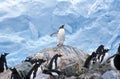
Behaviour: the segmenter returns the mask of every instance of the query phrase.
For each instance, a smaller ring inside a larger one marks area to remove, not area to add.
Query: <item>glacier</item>
[[[57,45],[56,44],[56,36],[52,37],[48,36],[53,32],[57,31],[60,25],[65,24],[66,37],[65,44],[65,45],[69,45],[77,47],[86,52],[90,54],[91,52],[96,50],[97,47],[101,44],[105,45],[105,47],[110,49],[110,53],[111,55],[116,53],[118,45],[120,42],[120,0],[0,0],[0,54],[4,52],[6,52],[10,53],[8,57],[7,55],[7,60],[9,67],[13,66],[17,64],[26,58],[26,57],[31,55],[35,53],[44,48]]]

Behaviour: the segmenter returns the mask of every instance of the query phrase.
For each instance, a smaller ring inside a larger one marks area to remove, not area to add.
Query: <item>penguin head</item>
[[[64,28],[64,25],[60,26],[59,30],[60,29]]]
[[[108,49],[104,49],[105,52],[108,52],[110,50]]]
[[[90,57],[92,58],[91,63],[94,64],[95,64],[97,60],[96,55],[97,57],[97,53],[93,52],[92,53]]]
[[[10,53],[6,53],[5,51],[4,55],[6,56]]]
[[[61,58],[62,54],[57,54],[59,58],[60,56]]]
[[[5,53],[1,54],[1,56],[6,56],[10,53],[3,52]]]
[[[100,45],[100,47],[104,47],[104,45]]]
[[[36,63],[38,64],[43,63],[47,60],[41,59],[36,59]]]

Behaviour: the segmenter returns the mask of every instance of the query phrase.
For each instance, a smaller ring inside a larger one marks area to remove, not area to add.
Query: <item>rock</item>
[[[66,66],[66,68],[64,70],[66,76],[77,76],[83,73],[84,71],[83,72],[83,67],[77,62],[73,63],[72,63]]]
[[[46,74],[42,74],[38,75],[35,79],[53,79],[50,75]]]
[[[10,79],[11,77],[11,73],[13,73],[9,70],[4,71],[6,72],[0,73],[0,79]]]
[[[15,66],[15,67],[17,71],[20,76],[25,78],[28,73],[31,69],[32,68],[32,64],[28,62],[23,62],[19,64]]]
[[[35,54],[28,57],[26,58],[37,59],[41,59],[48,60],[48,61],[42,64],[42,67],[44,68],[43,66],[45,66],[46,69],[48,65],[48,63],[49,63],[51,59],[54,55],[59,53],[63,55],[61,58],[61,60],[58,65],[59,69],[63,72],[68,76],[74,76],[78,75],[77,76],[81,74],[83,72],[82,67],[86,58],[88,57],[88,54],[79,49],[75,47],[69,46],[63,45],[65,46],[58,46],[46,48],[40,51]],[[24,61],[23,62],[15,66],[15,67],[21,77],[21,74],[24,78],[26,75],[32,67],[34,65],[30,65],[32,64]],[[0,79],[10,79],[11,73],[10,69],[9,72],[7,72],[0,74]],[[41,73],[41,74],[36,77],[36,79],[52,79],[52,77],[48,75],[44,74]],[[72,78],[72,77],[69,79],[74,79],[76,78]],[[20,72],[22,73],[19,73]]]
[[[79,79],[74,76],[72,76],[70,77],[64,78],[67,79]]]
[[[80,75],[78,78],[79,79],[100,79],[101,73],[97,71],[89,71],[85,73]]]
[[[66,72],[64,73],[68,73],[67,74],[72,76],[76,75],[80,75],[82,71],[81,70],[82,67],[86,58],[88,57],[88,54],[79,49],[75,47],[69,46],[63,45],[65,46],[60,46],[52,47],[44,49],[33,55],[28,58],[37,59],[42,59],[49,60],[48,63],[46,63],[47,66],[49,62],[54,55],[59,53],[63,55],[61,58],[60,64],[58,64],[58,65],[60,69],[61,70]],[[70,73],[72,71],[68,71],[68,69],[73,69],[71,70],[74,72]]]
[[[103,79],[120,79],[120,71],[116,70],[109,70],[111,71],[107,71],[100,77]]]

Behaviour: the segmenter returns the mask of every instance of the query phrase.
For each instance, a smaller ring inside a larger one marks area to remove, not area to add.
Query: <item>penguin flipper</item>
[[[55,32],[49,35],[52,37],[54,34],[58,34],[58,32]]]

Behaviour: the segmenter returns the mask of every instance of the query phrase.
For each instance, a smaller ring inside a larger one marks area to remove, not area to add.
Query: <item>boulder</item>
[[[87,72],[82,74],[77,78],[80,79],[100,79],[101,73],[97,71],[90,71],[90,70]]]
[[[50,75],[46,74],[40,74],[34,79],[53,79]]]
[[[16,69],[21,78],[25,78],[27,74],[28,74],[32,67],[32,64],[28,62],[23,62],[15,66]]]
[[[25,58],[30,58],[34,60],[35,59],[43,59],[48,61],[42,64],[43,66],[41,67],[45,68],[43,67],[47,68],[48,64],[53,56],[56,54],[62,54],[63,56],[62,55],[61,60],[58,65],[59,69],[67,75],[65,76],[74,76],[78,75],[77,76],[81,74],[83,71],[83,65],[85,61],[88,56],[88,54],[81,50],[75,47],[69,46],[63,45],[65,46],[58,46],[46,48],[36,53],[35,54]],[[23,61],[24,62],[22,62],[14,67],[16,68],[16,69],[20,76],[21,76],[25,77],[26,75],[32,67],[33,65],[31,63]],[[7,72],[0,74],[0,79],[10,79],[11,73],[10,69],[9,72]],[[44,74],[41,74],[37,76],[36,79],[52,79],[52,77],[48,75]],[[72,79],[72,78],[73,77],[69,78]]]
[[[103,79],[120,79],[120,71],[116,70],[108,70],[110,71],[106,71],[101,77]]]
[[[63,46],[50,47],[45,49],[44,49],[29,57],[29,58],[36,59],[44,59],[49,61],[45,64],[47,66],[49,62],[54,55],[59,53],[63,55],[61,58],[61,60],[59,64],[58,65],[60,70],[64,71],[66,74],[70,76],[79,75],[81,74],[83,69],[82,68],[86,58],[88,57],[88,54],[81,50],[75,47],[65,45]],[[69,69],[71,70],[73,71],[69,71]]]
[[[10,79],[11,77],[11,73],[12,73],[9,69],[5,71],[6,72],[0,73],[0,79]]]

